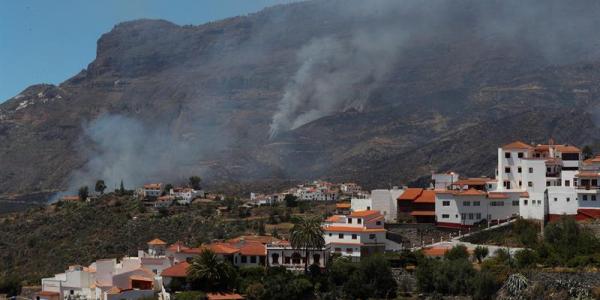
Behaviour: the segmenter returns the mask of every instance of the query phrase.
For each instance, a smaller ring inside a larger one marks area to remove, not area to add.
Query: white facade
[[[193,199],[197,198],[198,197],[204,197],[204,191],[202,190],[197,190],[190,188],[183,188],[179,187],[181,188],[175,188],[171,189],[169,194],[174,197],[175,201],[179,204],[182,205],[186,205],[191,203]]]
[[[297,271],[304,270],[307,257],[305,249],[294,249],[286,240],[272,243],[266,245],[266,249],[267,253],[266,262],[269,267],[284,267],[290,270]],[[309,249],[308,254],[308,265],[317,265],[321,268],[326,268],[328,261],[330,252],[329,247],[326,246],[321,249]]]
[[[379,253],[385,251],[386,235],[386,231],[384,227],[384,216],[377,211],[373,210],[365,210],[363,211],[355,211],[348,215],[339,215],[331,217],[323,226],[325,242],[332,252],[337,253],[350,258],[355,261],[360,260],[361,256],[365,256],[374,253]]]
[[[394,223],[397,221],[397,210],[398,206],[397,201],[398,198],[405,190],[395,187],[391,190],[383,189],[377,189],[371,191],[370,197],[362,198],[351,198],[351,210],[355,211],[368,210],[377,210],[384,216],[385,222]]]

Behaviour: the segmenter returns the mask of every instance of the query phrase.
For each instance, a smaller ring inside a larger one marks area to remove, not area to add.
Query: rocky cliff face
[[[71,189],[103,177],[111,186],[123,179],[129,186],[151,180],[172,181],[200,173],[210,182],[327,178],[337,180],[353,179],[372,187],[419,181],[433,171],[455,170],[473,176],[493,173],[495,147],[515,139],[544,143],[550,137],[565,143],[592,144],[598,140],[597,122],[600,72],[598,2],[581,0],[568,6],[560,1],[505,1],[501,2],[443,1],[425,5],[410,1],[374,1],[367,4],[358,1],[312,1],[273,7],[255,14],[197,26],[179,26],[162,20],[140,20],[119,24],[99,39],[96,59],[83,71],[59,85],[33,85],[0,106],[0,195]]]

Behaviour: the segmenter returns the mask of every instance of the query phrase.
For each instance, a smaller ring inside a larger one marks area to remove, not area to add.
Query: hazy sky
[[[77,0],[15,0],[13,1],[0,1],[0,103],[14,96],[31,84],[42,83],[58,84],[82,70],[94,59],[97,39],[119,22],[142,18],[165,19],[180,25],[189,24],[197,25],[210,21],[255,12],[265,7],[281,3],[295,2],[291,0],[176,0],[161,1],[123,0],[81,1]]]

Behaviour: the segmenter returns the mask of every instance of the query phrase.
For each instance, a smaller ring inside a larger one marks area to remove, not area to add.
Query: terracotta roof
[[[455,193],[455,195],[468,196],[475,196],[486,195],[486,192],[474,189],[469,189],[465,191],[460,191]]]
[[[155,281],[151,278],[149,278],[145,276],[141,275],[133,275],[129,276],[129,279],[133,280],[144,281]]]
[[[421,188],[406,188],[402,194],[398,197],[398,200],[407,200],[412,201],[416,199],[423,191],[423,189]]]
[[[241,296],[241,295],[233,293],[207,293],[206,296],[208,300],[241,300],[245,298]]]
[[[381,232],[386,230],[383,228],[379,228],[369,229],[362,227],[342,226],[328,226],[323,228],[324,231],[343,232]]]
[[[351,207],[351,204],[346,202],[347,203],[338,203],[336,204],[336,208],[345,209],[347,209]]]
[[[250,235],[244,235],[238,237],[227,240],[228,243],[237,243],[243,241],[259,242],[263,244],[267,244],[278,240],[280,240],[272,236],[268,236]]]
[[[323,222],[340,223],[344,218],[344,217],[340,215],[334,215],[324,220],[326,221]]]
[[[189,247],[185,246],[186,245],[179,241],[177,241],[177,242],[171,245],[167,248],[168,251],[175,252],[180,252],[185,249],[189,249]]]
[[[558,151],[562,153],[580,153],[581,151],[580,149],[574,146],[570,145],[556,145],[555,148]]]
[[[600,155],[596,155],[595,157],[591,158],[585,160],[584,163],[588,164],[595,163],[600,163]]]
[[[160,275],[163,277],[177,277],[182,278],[187,276],[187,270],[190,264],[188,262],[184,261],[182,262],[174,265],[170,267],[163,270]]]
[[[354,211],[349,215],[352,217],[365,217],[377,215],[379,214],[379,211],[377,210],[360,210],[358,211]]]
[[[493,199],[508,199],[509,197],[506,193],[496,192],[489,192],[488,194],[488,198]]]
[[[233,254],[239,252],[239,249],[236,248],[228,244],[224,243],[211,243],[213,244],[203,245],[202,248],[207,248],[211,250],[215,253],[217,254],[228,255]]]
[[[600,173],[596,172],[586,171],[580,171],[574,176],[577,177],[600,177]]]
[[[423,250],[423,254],[426,256],[432,256],[434,257],[445,256],[443,255],[451,249],[449,247],[439,246],[433,246],[435,247],[425,248]]]
[[[161,183],[153,183],[149,184],[145,184],[144,187],[143,185],[144,189],[161,189],[162,185]]]
[[[530,145],[520,141],[517,141],[510,143],[503,146],[501,148],[506,150],[519,149],[532,149],[534,148]]]
[[[262,243],[256,242],[246,242],[245,244],[240,247],[240,252],[242,255],[251,256],[266,256],[266,247]]]
[[[411,216],[435,216],[435,211],[412,211],[411,214]]]
[[[431,190],[425,190],[412,202],[415,203],[420,203],[431,204],[435,204],[435,191]]]
[[[157,238],[156,238],[152,240],[147,243],[149,245],[166,245],[167,243]]]
[[[122,291],[120,289],[114,286],[108,290],[107,293],[108,294],[118,294]]]
[[[41,291],[37,293],[37,295],[42,296],[59,296],[60,294],[59,292],[49,291]]]

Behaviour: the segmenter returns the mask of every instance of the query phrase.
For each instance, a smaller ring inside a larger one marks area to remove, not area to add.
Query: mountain
[[[519,138],[528,142],[546,142],[550,137],[562,143],[597,145],[599,139],[600,37],[599,3],[591,0],[570,2],[554,1],[438,1],[434,2],[379,0],[366,2],[358,0],[320,0],[271,7],[257,13],[196,26],[181,26],[162,20],[137,20],[119,24],[98,39],[96,58],[88,67],[58,86],[43,84],[32,86],[0,105],[0,188],[1,198],[69,190],[102,178],[112,187],[122,180],[130,187],[151,180],[176,181],[198,173],[210,184],[259,181],[268,186],[271,182],[320,178],[357,181],[369,187],[383,187],[393,184],[420,183],[433,171],[454,170],[469,176],[492,175],[497,146]]]

